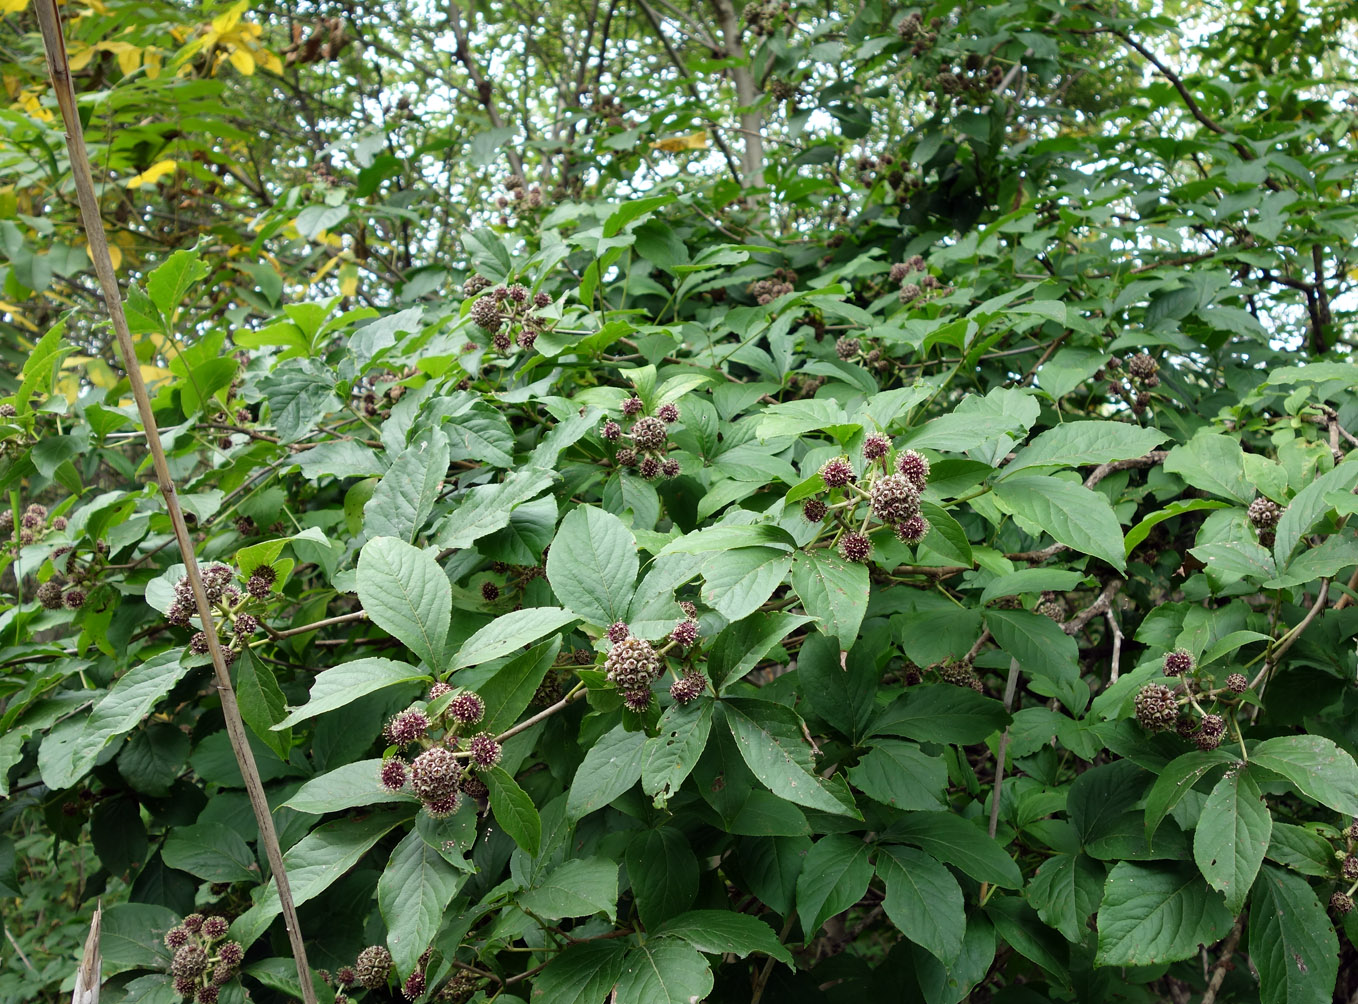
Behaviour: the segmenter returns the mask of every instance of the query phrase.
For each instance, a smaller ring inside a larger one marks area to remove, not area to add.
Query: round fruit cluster
[[[888,437],[876,433],[865,438],[862,448],[864,474],[859,476],[846,456],[832,458],[821,466],[819,474],[831,501],[817,495],[803,501],[802,514],[809,523],[818,524],[831,520],[836,529],[835,546],[846,561],[865,563],[871,555],[873,546],[869,533],[874,522],[893,529],[899,540],[912,546],[919,544],[929,532],[930,524],[921,511],[921,495],[929,478],[930,466],[928,459],[914,450],[905,450],[896,459],[893,470],[890,461],[892,445]],[[864,501],[868,511],[861,521],[856,517]]]
[[[659,406],[653,415],[644,415],[645,406],[641,399],[634,396],[623,401],[620,409],[623,422],[631,422],[626,430],[620,422],[612,419],[607,420],[600,430],[600,436],[612,448],[614,465],[620,469],[633,470],[647,481],[676,479],[682,471],[678,460],[667,456],[669,448],[669,426],[680,420],[680,411],[675,403],[666,403]]]
[[[1208,679],[1192,653],[1178,647],[1163,656],[1162,669],[1164,676],[1179,681],[1173,686],[1157,682],[1144,685],[1134,697],[1135,717],[1143,727],[1152,732],[1174,731],[1205,751],[1216,749],[1225,737],[1227,722],[1224,712],[1230,713],[1239,702],[1238,697],[1250,689],[1250,683],[1243,673],[1230,672],[1219,687]]]
[[[482,731],[469,736],[464,734],[483,720],[486,708],[482,697],[470,691],[458,690],[441,681],[431,687],[426,702],[397,713],[388,722],[384,733],[390,745],[379,771],[379,781],[387,790],[398,791],[408,788],[420,799],[426,813],[434,818],[445,818],[458,810],[464,795],[485,795],[484,783],[474,776],[474,771],[488,771],[497,766],[502,756],[502,746],[491,733]],[[420,748],[409,760],[403,754],[412,747]]]

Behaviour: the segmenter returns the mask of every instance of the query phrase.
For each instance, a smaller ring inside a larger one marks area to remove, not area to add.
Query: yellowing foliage
[[[687,135],[669,138],[652,142],[649,147],[666,152],[675,153],[687,150],[699,150],[709,148],[709,135],[705,129]]]
[[[153,185],[167,175],[172,174],[177,169],[178,163],[175,159],[165,159],[155,163],[144,171],[125,182],[125,188],[135,188],[145,185]]]

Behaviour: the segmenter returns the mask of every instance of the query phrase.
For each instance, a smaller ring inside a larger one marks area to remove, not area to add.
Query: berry
[[[698,615],[696,605],[690,601],[679,601],[678,605],[685,614],[687,618],[696,620]]]
[[[355,966],[355,970],[358,982],[365,988],[371,990],[381,989],[387,985],[392,966],[392,959],[386,947],[375,945],[364,949],[359,953]]]
[[[680,475],[681,471],[681,466],[678,460],[670,458],[664,461],[661,465],[661,475],[668,480],[672,480]]]
[[[846,457],[838,457],[826,462],[820,469],[820,474],[825,485],[830,488],[843,487],[854,480],[854,472]]]
[[[1176,677],[1192,671],[1195,667],[1196,663],[1192,654],[1186,650],[1180,648],[1165,654],[1163,662],[1163,674],[1168,677]]]
[[[1226,679],[1225,684],[1227,689],[1235,693],[1243,693],[1248,687],[1248,680],[1242,673],[1231,673]]]
[[[1213,714],[1205,714],[1202,719],[1199,730],[1193,737],[1196,744],[1201,750],[1208,751],[1218,748],[1225,733],[1225,722],[1221,716]]]
[[[919,494],[912,481],[902,474],[892,474],[875,481],[869,489],[870,504],[873,514],[884,523],[895,523],[902,522],[918,512]]]
[[[672,403],[668,403],[661,406],[657,411],[656,416],[665,423],[670,424],[678,421],[680,417],[678,406]]]
[[[540,291],[533,297],[534,306],[538,308],[545,308],[551,305],[553,301],[551,294],[545,291]]]
[[[1340,915],[1345,915],[1351,912],[1354,908],[1354,900],[1348,895],[1341,892],[1337,892],[1332,895],[1329,906]]]
[[[61,516],[52,518],[51,525],[55,531],[62,532],[67,529],[68,523],[65,517]]]
[[[485,712],[485,703],[477,694],[470,692],[465,692],[455,697],[449,702],[447,709],[452,718],[462,724],[475,724],[481,721]]]
[[[1261,496],[1253,501],[1248,508],[1248,517],[1252,525],[1259,529],[1268,529],[1276,526],[1279,521],[1282,510],[1278,505],[1269,499]]]
[[[258,534],[258,527],[254,520],[248,516],[240,516],[234,521],[234,525],[237,532],[243,536],[254,536]]]
[[[695,669],[687,673],[680,679],[674,682],[670,688],[670,693],[675,702],[682,705],[687,704],[701,696],[707,688],[707,681],[700,670]]]
[[[432,802],[446,798],[456,792],[458,778],[461,773],[459,764],[452,751],[442,747],[434,747],[420,754],[412,763],[410,773],[410,785],[423,802]]]
[[[604,667],[607,677],[619,690],[630,691],[648,687],[660,674],[662,667],[660,657],[648,641],[632,637],[627,637],[615,644],[606,657]]]
[[[502,747],[489,732],[484,732],[472,737],[468,745],[472,763],[478,770],[488,770],[494,767],[500,762],[502,755]]]
[[[493,602],[499,599],[500,593],[499,587],[496,583],[489,581],[484,581],[481,586],[481,592],[483,599],[487,602]]]
[[[8,403],[0,404],[0,418],[4,418],[15,417],[17,414],[17,410],[14,404]]]
[[[523,285],[516,283],[507,288],[507,298],[518,304],[526,303],[529,297],[529,292]]]
[[[1358,879],[1358,857],[1351,855],[1346,855],[1341,865],[1341,871],[1345,879],[1352,880]]]
[[[924,490],[930,471],[930,464],[927,458],[913,450],[907,450],[897,458],[897,470],[902,475],[920,492]]]
[[[667,444],[668,434],[666,426],[660,418],[648,416],[638,419],[632,426],[630,436],[636,448],[645,451],[659,451],[664,450]]]
[[[638,459],[636,451],[629,447],[622,447],[617,451],[616,460],[619,467],[630,468],[636,466]]]
[[[699,633],[699,624],[695,621],[686,619],[679,622],[671,633],[672,640],[681,647],[689,647],[696,641]]]
[[[220,916],[211,916],[204,919],[201,931],[202,936],[209,941],[216,941],[225,936],[229,928],[228,920]]]
[[[804,501],[802,509],[803,518],[810,523],[819,523],[827,516],[828,506],[823,500],[811,498]]]
[[[469,312],[473,323],[484,330],[495,333],[503,325],[504,318],[495,299],[491,297],[482,297],[474,302]]]
[[[440,819],[450,816],[456,812],[461,803],[461,793],[455,790],[451,795],[430,801],[426,801],[423,806],[426,812],[431,818]]]
[[[617,621],[610,625],[607,630],[607,636],[610,642],[616,645],[617,644],[630,636],[630,631],[628,626],[625,622]]]
[[[640,413],[643,408],[643,403],[640,398],[634,396],[623,401],[620,407],[622,414],[626,417],[632,417]]]
[[[414,1001],[424,994],[426,987],[426,980],[424,972],[417,968],[407,978],[403,983],[402,992],[407,1000]]]
[[[648,481],[656,480],[662,474],[663,468],[661,463],[651,456],[647,456],[642,458],[638,467],[638,472],[642,478]]]
[[[1140,379],[1144,379],[1155,375],[1158,370],[1158,364],[1154,358],[1147,353],[1141,352],[1131,357],[1127,362],[1127,369],[1130,376]]]
[[[911,269],[909,263],[896,263],[891,266],[889,273],[889,281],[895,283],[899,283],[910,273]]]
[[[198,631],[192,637],[189,644],[189,649],[191,653],[201,655],[206,654],[210,651],[208,640],[206,633],[202,631]]]
[[[63,601],[67,609],[75,610],[81,608],[86,601],[87,595],[83,590],[77,589],[72,589],[65,593]]]
[[[890,450],[891,442],[886,435],[874,434],[866,437],[863,443],[862,452],[865,460],[871,461],[883,457]]]
[[[921,287],[917,284],[912,282],[903,284],[900,288],[898,296],[899,301],[903,304],[908,304],[919,298],[922,294]]]
[[[895,532],[897,536],[902,542],[912,546],[919,544],[927,535],[930,529],[930,525],[928,521],[923,515],[916,513],[895,526]]]
[[[1171,690],[1166,686],[1159,684],[1148,684],[1139,691],[1134,699],[1135,715],[1140,724],[1149,731],[1164,731],[1173,728],[1178,716],[1177,703]]]
[[[212,563],[201,570],[201,580],[209,602],[215,603],[222,599],[226,589],[231,583],[233,576],[231,568],[224,564]]]
[[[386,727],[385,733],[390,743],[397,746],[403,746],[417,741],[426,735],[430,725],[429,719],[421,710],[411,708],[401,712],[391,718]]]
[[[640,688],[623,692],[623,701],[628,710],[639,714],[645,712],[650,707],[653,700],[653,695],[649,689]]]
[[[467,776],[461,779],[459,787],[461,792],[469,796],[477,799],[484,800],[488,797],[489,791],[488,786],[481,780],[474,776]]]
[[[175,976],[173,982],[174,989],[177,995],[184,998],[191,998],[196,994],[197,984],[196,979],[185,976]]]
[[[206,952],[198,943],[190,942],[179,947],[174,954],[171,965],[171,974],[176,977],[184,976],[190,979],[194,979],[200,976],[206,971],[208,964],[208,957]]]
[[[858,354],[861,348],[861,343],[859,339],[846,336],[839,337],[835,344],[836,355],[842,360],[846,361]]]
[[[601,430],[601,435],[604,440],[612,442],[618,440],[622,434],[621,426],[613,420],[606,421]]]
[[[55,582],[49,581],[43,583],[37,588],[36,597],[43,608],[50,610],[60,609],[63,604],[62,588]]]
[[[218,947],[217,954],[220,965],[233,968],[240,964],[244,956],[244,948],[238,943],[233,941],[225,943]]]
[[[483,291],[491,286],[490,280],[478,274],[473,274],[463,284],[462,290],[464,297],[471,297]]]
[[[390,791],[401,791],[405,786],[407,774],[407,764],[401,758],[392,758],[382,763],[379,772],[379,780],[382,786]]]
[[[218,1004],[219,994],[219,987],[215,985],[210,985],[199,988],[195,997],[196,1004]]]
[[[871,540],[865,535],[857,533],[850,533],[843,536],[839,541],[838,550],[841,556],[847,561],[861,563],[867,561],[872,549]]]
[[[173,948],[177,948],[187,943],[189,936],[189,932],[181,926],[177,926],[167,931],[164,937],[164,942],[167,947]]]
[[[233,623],[234,633],[238,636],[244,637],[254,633],[259,627],[258,620],[252,615],[248,613],[238,613]]]
[[[451,693],[453,688],[449,684],[442,682],[437,682],[432,684],[428,692],[427,701],[432,702],[447,694]]]

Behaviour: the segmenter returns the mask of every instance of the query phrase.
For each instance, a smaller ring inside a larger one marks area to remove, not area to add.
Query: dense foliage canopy
[[[275,826],[318,999],[653,1004],[697,1002],[1351,1001],[1358,995],[1358,534],[1358,368],[1354,364],[1358,3],[948,3],[602,0],[207,5],[71,0],[63,11],[78,105],[131,331]],[[0,0],[0,349],[12,365],[0,377],[0,884],[7,941],[0,1000],[67,1000],[96,901],[102,901],[103,1004],[298,1000],[302,988],[195,602],[90,260],[30,0]]]

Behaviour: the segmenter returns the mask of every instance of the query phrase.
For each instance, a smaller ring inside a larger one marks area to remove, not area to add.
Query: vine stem
[[[1201,1004],[1214,1004],[1218,992],[1224,980],[1228,966],[1237,946],[1241,936],[1241,921],[1237,919],[1231,931],[1222,943],[1222,950],[1207,986]]]
[[[36,7],[49,74],[63,120],[74,185],[92,259],[151,455],[155,472],[186,571],[211,656],[228,737],[239,766],[278,893],[281,910],[297,969],[304,1004],[317,1003],[295,906],[273,820],[247,736],[196,559],[193,542],[184,519],[146,387],[140,371],[108,247],[73,88],[57,0],[37,0]]]

